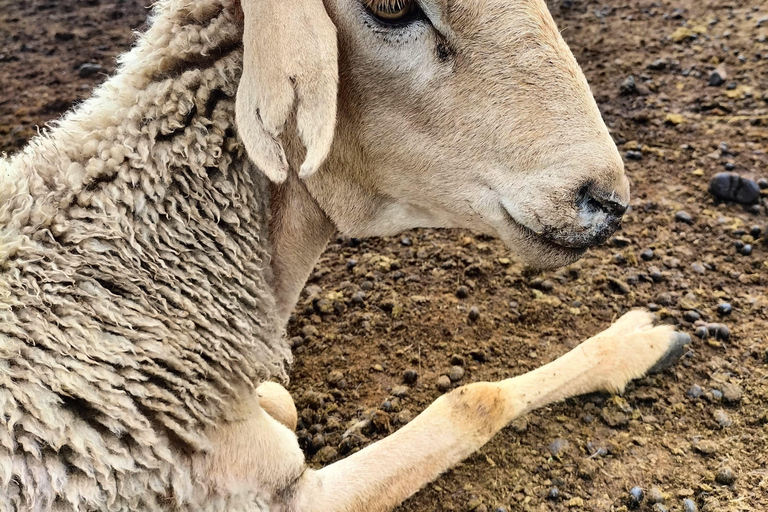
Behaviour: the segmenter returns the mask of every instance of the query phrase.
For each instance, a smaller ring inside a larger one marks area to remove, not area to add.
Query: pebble
[[[717,422],[720,428],[725,428],[730,427],[733,423],[732,419],[728,415],[726,412],[721,409],[719,409],[714,412],[714,418]]]
[[[459,286],[456,291],[456,295],[459,299],[463,299],[468,297],[469,295],[469,288],[466,286]]]
[[[681,210],[682,211],[678,211],[675,215],[675,220],[679,222],[682,222],[688,224],[693,224],[693,218],[688,212]]]
[[[664,495],[658,487],[653,487],[648,493],[647,498],[649,503],[654,504],[663,503],[665,500]]]
[[[412,246],[413,245],[412,241],[409,237],[405,236],[401,238],[401,245],[408,247]]]
[[[353,259],[349,259],[346,263],[346,266],[347,270],[351,270],[355,268],[357,264],[357,260]]]
[[[627,259],[624,255],[620,253],[616,253],[613,257],[614,263],[618,265],[623,265],[627,263]]]
[[[328,384],[335,387],[336,386],[343,380],[343,376],[342,372],[338,371],[332,371],[327,375],[327,380]]]
[[[549,446],[549,451],[553,457],[558,458],[563,454],[568,447],[569,443],[566,439],[558,438],[553,441]]]
[[[396,397],[402,398],[406,396],[407,396],[409,390],[407,386],[399,385],[400,386],[396,386],[391,390],[391,394]]]
[[[451,368],[448,374],[448,378],[453,382],[456,382],[462,379],[465,373],[465,369],[461,366],[455,365],[451,367]]]
[[[759,238],[762,234],[762,230],[760,226],[755,225],[750,228],[750,235],[755,239]]]
[[[637,86],[635,78],[633,75],[629,75],[628,77],[623,80],[620,86],[620,93],[623,95],[629,95],[637,93]]]
[[[714,69],[711,73],[709,77],[708,84],[709,86],[718,87],[725,83],[725,78],[718,69]]]
[[[450,389],[451,387],[451,381],[447,375],[441,375],[437,380],[437,389],[442,392],[444,392]]]
[[[649,261],[654,259],[655,255],[653,250],[651,249],[645,249],[641,254],[641,258],[645,261]]]
[[[706,273],[706,269],[701,263],[695,262],[691,264],[691,269],[695,272],[699,274],[704,274]]]
[[[743,396],[743,392],[741,388],[737,385],[729,383],[723,383],[721,386],[721,390],[723,394],[723,400],[727,403],[731,404],[735,404],[740,402]]]
[[[703,390],[698,384],[694,384],[688,389],[687,393],[687,397],[688,396],[691,398],[696,399],[700,398],[703,394]]]
[[[730,303],[722,303],[718,305],[717,309],[717,313],[722,316],[726,316],[731,314],[732,310],[732,307]]]
[[[625,158],[628,160],[632,160],[637,161],[642,159],[642,153],[639,151],[630,150],[625,153]]]
[[[701,315],[697,312],[692,310],[687,310],[683,315],[683,319],[689,323],[693,323],[699,320]]]
[[[460,355],[454,353],[451,357],[450,361],[451,365],[458,366],[464,366],[465,362],[464,358]]]
[[[560,496],[559,488],[555,487],[551,487],[549,491],[547,497],[550,500],[558,500]]]
[[[708,338],[709,332],[706,326],[700,326],[698,327],[697,327],[694,333],[697,337],[703,340],[705,340]]]
[[[729,201],[734,201],[743,204],[752,204],[757,203],[760,197],[760,189],[756,182],[750,179],[742,177],[737,174],[728,172],[723,172],[715,175],[711,180],[709,184],[709,189],[710,193],[720,200]]]
[[[683,511],[686,512],[697,512],[697,507],[691,499],[687,498],[683,501]]]
[[[78,69],[78,73],[79,77],[84,78],[90,77],[101,71],[103,69],[101,65],[93,63],[83,63]]]
[[[759,188],[762,190],[768,189],[768,179],[764,178],[760,178],[757,183]]]
[[[474,322],[478,320],[480,316],[479,308],[475,307],[471,307],[469,311],[468,317],[470,321]]]
[[[418,374],[415,370],[411,369],[407,369],[403,374],[403,381],[407,384],[413,384],[417,381],[418,377]]]
[[[729,485],[733,484],[736,478],[733,472],[730,468],[725,467],[720,469],[717,473],[715,478],[716,482],[722,485]]]
[[[629,504],[630,508],[635,508],[639,507],[642,502],[644,498],[644,493],[641,487],[635,485],[630,491]]]
[[[742,255],[748,256],[752,254],[753,248],[751,244],[745,244],[740,251]]]

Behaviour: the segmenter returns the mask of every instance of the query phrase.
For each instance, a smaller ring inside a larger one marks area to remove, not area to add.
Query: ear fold
[[[244,54],[243,71],[236,98],[236,120],[239,132],[250,158],[273,182],[280,183],[287,178],[288,162],[279,138],[286,122],[295,109],[298,132],[307,152],[299,174],[303,179],[315,172],[328,156],[335,129],[338,83],[338,53],[335,27],[327,14],[322,0],[241,0],[244,17]]]

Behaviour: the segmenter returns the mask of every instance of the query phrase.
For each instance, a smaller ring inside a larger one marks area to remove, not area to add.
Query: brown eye
[[[382,23],[392,25],[398,25],[407,23],[416,19],[420,12],[417,4],[415,0],[373,0],[366,2],[368,9],[373,16]]]

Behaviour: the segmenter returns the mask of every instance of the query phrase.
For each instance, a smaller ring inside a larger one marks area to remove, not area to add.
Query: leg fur
[[[306,471],[297,485],[291,510],[297,512],[383,512],[389,510],[413,494],[440,474],[483,446],[494,434],[518,416],[531,410],[568,397],[601,390],[620,392],[629,381],[642,376],[660,362],[670,362],[680,355],[683,345],[689,342],[689,336],[674,332],[671,326],[653,326],[653,316],[647,312],[635,311],[625,315],[604,332],[590,339],[555,361],[527,374],[495,383],[478,383],[467,385],[439,398],[417,418],[396,433],[345,459],[315,472]]]

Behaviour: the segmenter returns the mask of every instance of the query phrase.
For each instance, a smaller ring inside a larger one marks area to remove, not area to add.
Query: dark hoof
[[[688,334],[681,332],[675,332],[673,335],[673,343],[665,354],[648,372],[648,374],[658,373],[672,366],[677,362],[684,352],[686,346],[690,344],[691,340],[690,336]]]

